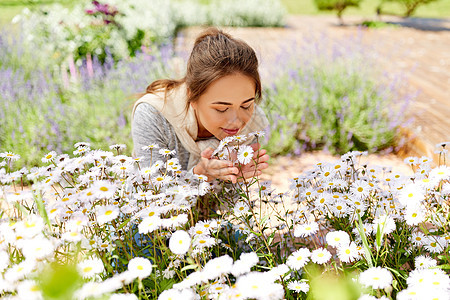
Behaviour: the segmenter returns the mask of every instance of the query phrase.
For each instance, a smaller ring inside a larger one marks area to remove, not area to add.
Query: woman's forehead
[[[251,77],[240,74],[233,74],[222,77],[211,83],[199,99],[206,104],[239,105],[247,101],[251,101],[255,96],[255,83]]]

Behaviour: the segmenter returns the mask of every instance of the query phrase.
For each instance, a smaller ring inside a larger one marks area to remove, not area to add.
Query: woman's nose
[[[233,113],[231,116],[231,117],[228,122],[229,124],[228,128],[232,129],[231,128],[235,129],[243,127],[244,123],[242,116],[238,116],[240,115],[237,113]]]

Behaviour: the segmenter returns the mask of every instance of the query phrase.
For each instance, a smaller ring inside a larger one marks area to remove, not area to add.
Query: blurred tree
[[[387,2],[396,2],[400,4],[405,8],[404,17],[410,17],[419,6],[422,5],[437,1],[438,0],[382,0],[381,4],[380,5],[380,11],[382,3]]]
[[[343,23],[342,14],[345,9],[350,6],[360,7],[359,6],[359,5],[362,0],[314,0],[316,5],[319,10],[332,10],[330,11],[336,10],[341,26]]]

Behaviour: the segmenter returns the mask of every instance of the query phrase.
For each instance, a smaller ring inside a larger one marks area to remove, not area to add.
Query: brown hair
[[[237,73],[248,76],[254,80],[255,84],[255,102],[260,102],[262,91],[260,77],[258,70],[258,60],[254,50],[244,41],[234,38],[230,35],[216,28],[209,28],[199,35],[195,42],[187,64],[187,71],[185,77],[179,80],[168,79],[156,80],[147,87],[146,93],[155,93],[164,91],[166,96],[168,91],[179,86],[184,83],[189,91],[188,96],[186,110],[189,104],[196,101],[205,91],[212,82],[225,76]]]

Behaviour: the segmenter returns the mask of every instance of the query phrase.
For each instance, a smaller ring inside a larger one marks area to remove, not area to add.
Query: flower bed
[[[173,153],[149,144],[148,151],[160,151],[167,155],[166,162],[158,161],[149,166],[142,166],[139,159],[121,155],[124,145],[111,145],[111,151],[91,150],[88,143],[76,143],[73,157],[51,152],[41,159],[49,165],[43,167],[13,171],[13,163],[20,157],[10,152],[1,153],[2,212],[0,244],[1,295],[5,297],[13,295],[28,299],[42,297],[89,298],[132,299],[137,297],[166,299],[181,297],[185,299],[229,297],[239,299],[306,299],[308,295],[327,300],[331,291],[334,299],[372,299],[378,297],[405,299],[424,299],[424,295],[446,300],[450,289],[449,266],[449,222],[450,168],[444,165],[432,168],[429,158],[410,158],[406,161],[415,171],[414,176],[406,176],[383,167],[358,164],[362,152],[349,152],[334,163],[318,163],[315,168],[293,179],[291,189],[283,194],[273,194],[268,183],[253,180],[232,185],[220,182],[206,183],[204,177],[182,172],[176,159],[169,157]],[[238,145],[245,137],[223,141],[216,153],[218,158],[230,156],[230,152],[237,151],[237,166],[245,162],[247,148]],[[202,220],[197,207],[201,201],[214,201],[219,207]],[[20,182],[25,177],[34,182],[31,190],[21,191]],[[438,148],[441,157],[445,159],[447,142]],[[63,282],[57,280],[62,274],[68,279]]]

